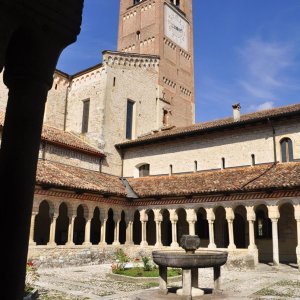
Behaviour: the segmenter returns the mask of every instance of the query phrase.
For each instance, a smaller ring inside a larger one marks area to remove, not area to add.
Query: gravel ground
[[[111,270],[111,265],[95,265],[93,266],[86,266],[55,269],[43,269],[39,270],[40,277],[37,283],[41,300],[92,300],[102,299],[111,300],[115,299],[126,300],[134,300],[139,295],[149,288],[149,285],[138,283],[126,283],[106,278],[106,274]],[[295,299],[300,300],[300,271],[293,266],[282,265],[276,268],[261,263],[256,270],[230,270],[222,269],[222,287],[224,299],[234,299],[237,295],[241,299],[251,298],[254,299]],[[199,286],[203,288],[212,289],[213,283],[212,269],[203,269],[199,271]],[[179,287],[180,283],[171,285]]]

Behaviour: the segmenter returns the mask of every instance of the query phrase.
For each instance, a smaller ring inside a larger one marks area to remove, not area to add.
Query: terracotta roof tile
[[[59,145],[59,146],[68,148],[98,156],[105,156],[102,152],[88,144],[74,134],[49,126],[45,125],[43,126],[42,137],[42,141],[46,141],[53,144]],[[3,111],[0,110],[0,128],[3,126],[4,122],[5,115]]]
[[[112,194],[116,195],[125,196],[125,190],[119,178],[115,176],[105,174],[98,172],[80,168],[49,161],[45,161],[39,160],[38,165],[36,180],[37,184],[49,185],[54,187],[88,191],[92,192],[96,192],[102,194]]]
[[[190,174],[167,176],[158,176],[130,179],[128,180],[131,186],[140,197],[171,196],[177,196],[199,194],[211,194],[218,193],[252,191],[259,190],[300,187],[300,162],[294,162],[274,165],[270,164],[258,165],[254,167],[243,167],[212,171],[208,171]]]
[[[183,127],[179,127],[172,129],[168,130],[164,130],[138,138],[134,140],[127,141],[116,145],[116,147],[123,148],[141,144],[153,142],[170,138],[171,137],[177,137],[181,136],[183,137],[188,134],[197,133],[203,132],[211,130],[216,130],[220,128],[225,127],[240,125],[252,122],[265,120],[268,118],[281,117],[287,116],[291,114],[300,114],[300,104],[296,104],[272,109],[259,111],[257,112],[241,115],[240,121],[234,121],[232,117],[211,121],[207,122],[199,123],[189,126]]]

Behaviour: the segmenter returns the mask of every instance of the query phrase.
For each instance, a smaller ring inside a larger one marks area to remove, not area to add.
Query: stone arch
[[[67,243],[68,239],[69,218],[69,212],[68,205],[64,202],[62,202],[59,206],[59,214],[56,222],[56,226],[55,241],[57,245],[64,245]]]
[[[108,215],[106,227],[106,237],[105,239],[107,244],[109,245],[113,244],[114,240],[114,228],[115,230],[114,214],[113,209],[110,208],[108,211]]]
[[[259,204],[255,206],[256,221],[255,222],[255,239],[258,250],[258,256],[259,262],[272,262],[273,260],[273,255],[272,232],[272,226],[271,221],[268,216],[268,209],[266,205],[264,204]]]
[[[189,225],[187,221],[187,214],[185,209],[184,208],[180,208],[176,210],[177,216],[178,214],[177,229],[177,237],[178,243],[180,243],[180,239],[182,235],[189,234]]]
[[[140,245],[141,241],[141,228],[140,213],[137,209],[134,214],[133,229],[133,241],[135,245]]]
[[[91,231],[90,240],[93,245],[95,245],[99,244],[100,240],[101,223],[100,220],[100,211],[99,207],[96,207],[94,208],[93,217],[91,221]]]
[[[168,210],[166,209],[162,209],[164,210],[161,210],[162,219],[161,228],[161,238],[163,246],[170,246],[172,242],[172,225],[170,219],[170,214]]]
[[[204,208],[200,208],[196,211],[197,217],[197,221],[195,225],[196,236],[197,235],[198,235],[200,239],[200,247],[207,247],[209,243],[209,230],[207,218],[207,214],[205,209]]]
[[[74,232],[73,241],[75,245],[82,245],[84,241],[85,237],[85,227],[86,223],[84,206],[83,205],[79,205],[77,208],[77,212],[76,217],[74,221]]]
[[[50,230],[51,221],[50,216],[50,205],[48,201],[44,200],[40,203],[38,213],[35,219],[35,225],[34,240],[36,243],[36,245],[45,245],[49,242]]]
[[[249,233],[247,223],[247,212],[245,207],[241,205],[239,205],[234,209],[234,213],[235,217],[233,222],[234,238],[235,247],[244,249],[245,248],[249,245],[248,240],[249,242]]]
[[[227,248],[229,244],[228,224],[227,220],[226,219],[226,212],[224,207],[223,206],[219,206],[214,209],[215,216],[214,229],[215,227],[214,233],[215,231],[215,242],[218,248]]]
[[[296,263],[297,261],[296,253],[297,241],[297,223],[294,216],[294,208],[292,204],[287,202],[282,204],[279,208],[280,213],[280,217],[278,221],[278,227],[279,249],[279,259],[281,263]]]
[[[125,244],[126,240],[126,216],[124,210],[121,213],[121,220],[119,226],[119,240],[120,244]]]
[[[146,239],[148,243],[149,246],[151,246],[155,245],[156,241],[156,226],[154,213],[152,209],[151,209],[146,212],[148,216],[148,220],[146,224]]]

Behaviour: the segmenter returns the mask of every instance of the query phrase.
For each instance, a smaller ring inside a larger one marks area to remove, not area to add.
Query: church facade
[[[102,63],[72,75],[57,70],[54,75],[54,85],[48,96],[37,173],[35,195],[31,226],[29,256],[42,264],[47,260],[56,265],[64,257],[77,251],[93,253],[112,251],[117,247],[123,247],[134,254],[141,250],[150,251],[155,248],[168,247],[177,248],[182,234],[198,234],[201,240],[201,247],[212,249],[227,249],[231,257],[241,257],[250,261],[253,266],[259,262],[288,263],[300,263],[300,104],[242,115],[240,104],[233,105],[233,115],[227,118],[205,123],[194,124],[194,84],[192,0],[120,0],[118,51],[103,51]],[[6,103],[6,87],[0,86],[0,108],[4,111]],[[0,129],[3,125],[4,114],[0,112]],[[84,263],[93,260],[91,253]]]

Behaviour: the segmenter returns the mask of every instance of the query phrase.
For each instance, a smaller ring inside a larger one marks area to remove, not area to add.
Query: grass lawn
[[[116,274],[134,277],[158,277],[159,275],[159,271],[158,269],[154,269],[150,271],[144,271],[144,269],[142,268],[130,268],[132,269],[118,270],[114,270],[113,273]],[[169,270],[168,268],[168,277],[172,277],[177,276],[182,274],[182,273],[181,269],[174,269],[170,268]]]

